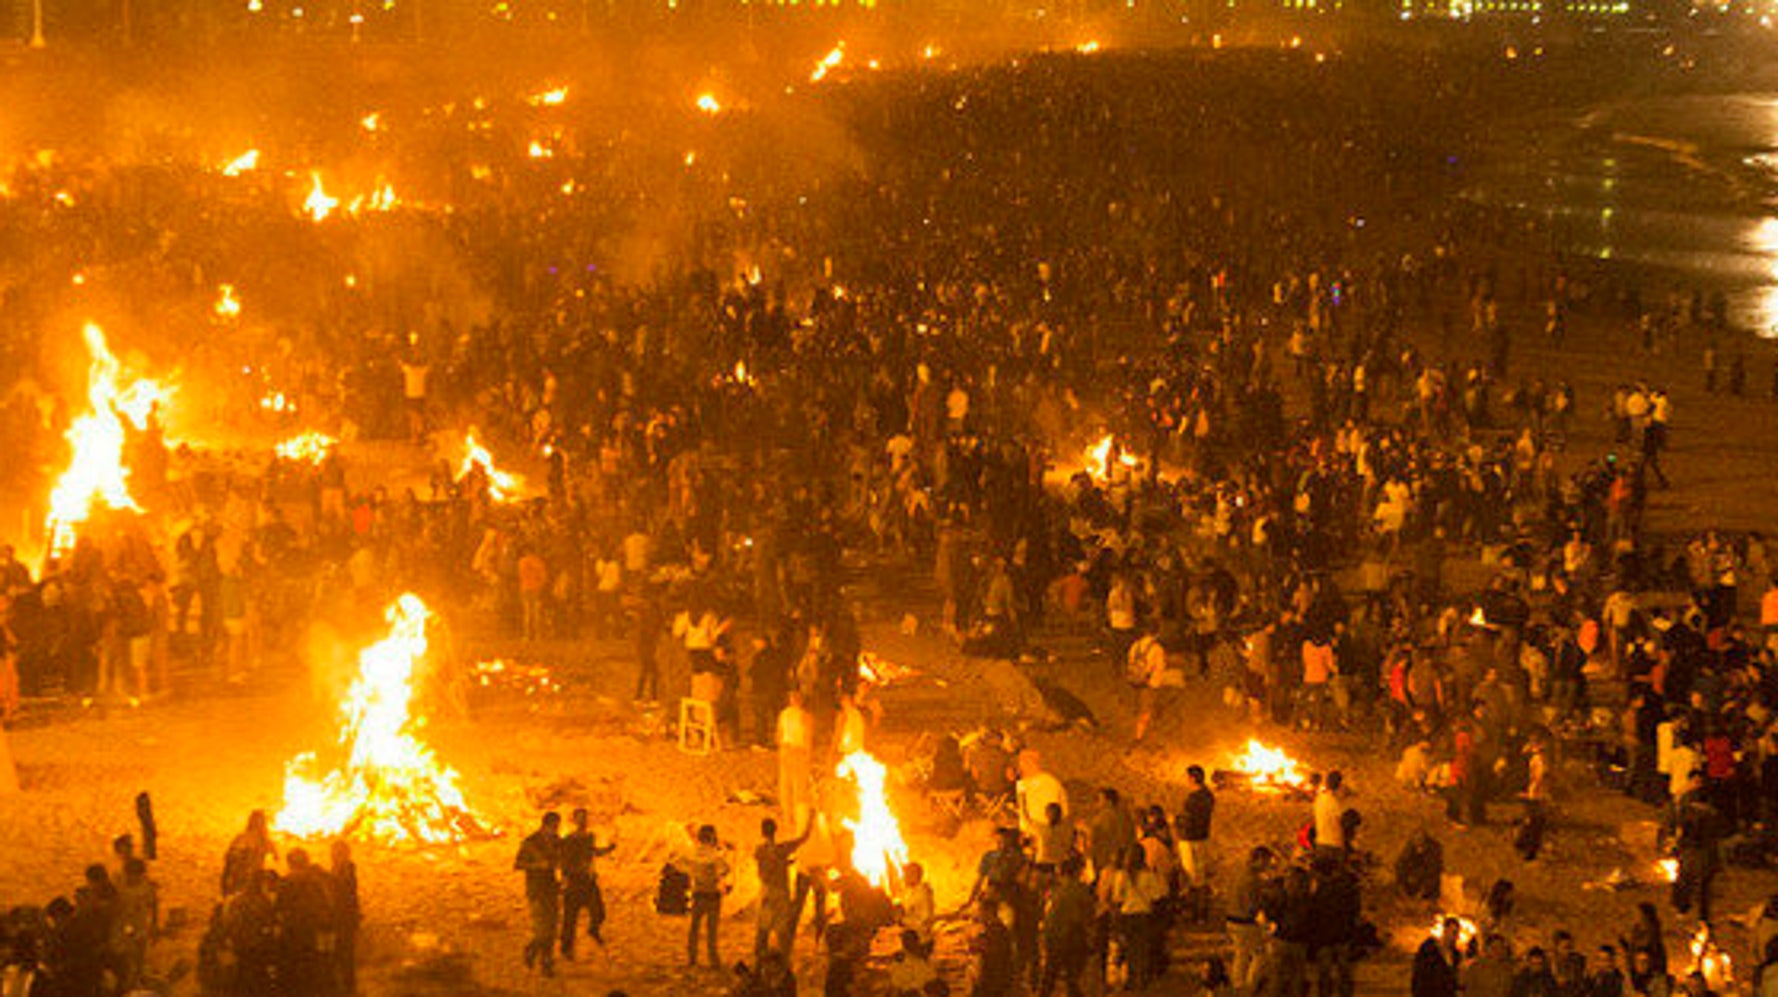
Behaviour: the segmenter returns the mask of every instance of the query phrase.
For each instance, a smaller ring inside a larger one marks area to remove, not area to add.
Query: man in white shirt
[[[1313,821],[1315,836],[1315,851],[1318,856],[1324,854],[1337,855],[1344,852],[1347,845],[1342,817],[1345,810],[1342,791],[1343,783],[1343,774],[1336,770],[1328,773],[1314,799],[1313,806]]]
[[[1046,807],[1052,802],[1060,805],[1065,819],[1069,813],[1066,790],[1058,778],[1043,769],[1040,754],[1034,749],[1026,749],[1018,755],[1019,778],[1016,784],[1016,797],[1021,835],[1033,835],[1041,825],[1046,825]]]
[[[780,711],[777,722],[777,737],[779,772],[780,811],[784,820],[792,826],[801,826],[803,814],[812,802],[812,752],[814,732],[813,717],[804,706],[803,696],[799,690],[792,689],[788,694],[788,704]]]

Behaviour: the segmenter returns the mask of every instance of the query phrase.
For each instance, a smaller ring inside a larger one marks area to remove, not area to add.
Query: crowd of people
[[[1400,779],[1445,795],[1453,822],[1483,823],[1493,802],[1522,799],[1521,852],[1534,860],[1548,821],[1554,756],[1588,750],[1602,777],[1673,812],[1677,908],[1711,918],[1711,888],[1728,835],[1769,821],[1778,793],[1772,653],[1778,598],[1762,537],[1708,532],[1681,541],[1646,528],[1650,490],[1668,487],[1675,403],[1660,383],[1596,394],[1524,356],[1564,347],[1573,324],[1684,345],[1727,335],[1721,309],[1698,297],[1645,307],[1639,289],[1578,264],[1496,254],[1521,236],[1489,211],[1437,197],[1505,94],[1524,97],[1488,58],[1378,50],[1311,64],[1307,53],[1140,54],[893,75],[808,106],[845,123],[795,138],[718,118],[693,152],[651,136],[599,139],[613,121],[513,98],[389,115],[397,149],[424,150],[436,189],[379,218],[294,217],[275,179],[71,155],[40,157],[18,170],[0,203],[8,243],[1,368],[16,374],[0,423],[19,456],[0,475],[39,493],[73,409],[24,383],[48,380],[61,346],[38,335],[76,288],[109,282],[201,312],[150,345],[151,362],[219,376],[210,398],[170,402],[127,442],[130,488],[147,515],[98,515],[38,570],[0,556],[0,712],[27,696],[158,697],[178,684],[248,683],[294,665],[317,628],[349,630],[395,590],[423,591],[481,631],[532,644],[583,638],[630,641],[639,702],[690,696],[714,704],[722,743],[777,746],[784,811],[753,854],[773,891],[749,985],[786,973],[782,944],[810,897],[831,957],[864,943],[824,924],[825,877],[788,869],[820,844],[807,776],[818,746],[858,746],[875,705],[860,671],[860,576],[930,585],[944,630],[967,654],[1039,662],[1056,632],[1091,632],[1104,650],[1070,678],[1129,687],[1137,742],[1176,739],[1178,690],[1201,680],[1253,722],[1376,731],[1400,752]],[[1105,828],[1072,837],[1040,806],[984,860],[975,900],[1012,918],[982,917],[977,993],[1075,985],[1089,963],[1138,989],[1164,971],[1167,918],[1210,915],[1194,873],[1209,810],[1130,816],[1108,795]],[[1314,966],[1327,996],[1350,991],[1350,960],[1361,901],[1342,810],[1320,813],[1306,864],[1255,852],[1229,903],[1233,985],[1295,993]],[[244,852],[212,931],[219,986],[324,994],[347,984],[356,899],[342,879],[293,849],[279,878]],[[546,973],[603,910],[583,814],[571,835],[548,823],[519,852],[534,929],[526,960]],[[321,428],[348,441],[319,460],[223,458],[193,417],[284,398],[261,432]],[[715,958],[725,860],[712,834],[688,859],[689,961]],[[522,486],[458,463],[455,447],[472,422]],[[370,446],[405,440],[428,485],[392,486]],[[266,316],[245,321],[209,308],[219,274]],[[1444,581],[1458,557],[1494,567],[1479,595]],[[1595,69],[1551,68],[1565,101],[1600,87]],[[904,962],[924,960],[931,937],[916,919]],[[857,890],[861,923],[895,919]],[[1762,593],[1758,632],[1747,622],[1742,590]]]

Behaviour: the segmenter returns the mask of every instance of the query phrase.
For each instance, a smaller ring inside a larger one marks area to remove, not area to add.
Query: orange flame
[[[703,93],[696,98],[696,107],[704,113],[711,115],[720,114],[723,110],[723,106],[713,94]]]
[[[112,509],[140,510],[127,487],[128,470],[124,465],[126,420],[138,430],[145,429],[156,406],[164,401],[169,393],[160,384],[142,378],[124,383],[119,362],[109,349],[103,332],[96,324],[88,323],[82,333],[92,359],[89,367],[87,392],[90,411],[76,418],[65,434],[72,451],[70,463],[50,495],[47,527],[51,554],[63,553],[74,545],[79,526],[88,521],[96,503]]]
[[[1307,785],[1307,778],[1300,770],[1297,762],[1281,749],[1268,746],[1251,738],[1246,744],[1244,752],[1231,760],[1231,769],[1249,776],[1250,785],[1256,790],[1277,792],[1299,789]]]
[[[550,106],[558,106],[566,102],[570,89],[566,86],[557,88],[527,97],[527,103],[535,107]]]
[[[224,165],[221,171],[224,175],[232,177],[240,175],[245,172],[253,171],[257,168],[260,155],[258,149],[251,149]]]
[[[219,289],[219,296],[213,307],[216,315],[226,319],[237,317],[241,310],[241,304],[235,296],[234,286],[230,284],[222,284]]]
[[[859,751],[846,755],[837,766],[836,776],[854,781],[858,789],[859,813],[857,819],[845,819],[844,824],[853,834],[852,864],[873,886],[883,889],[908,861],[908,851],[897,820],[889,807],[884,790],[887,771],[883,764],[866,752]]]
[[[1687,976],[1694,972],[1702,973],[1709,988],[1714,991],[1723,992],[1734,982],[1732,960],[1715,943],[1708,924],[1702,922],[1688,944],[1693,963],[1687,970]]]
[[[359,672],[341,705],[340,743],[347,757],[341,766],[316,779],[308,774],[316,762],[312,752],[299,755],[287,765],[283,806],[274,823],[277,829],[306,839],[354,833],[376,841],[440,843],[459,839],[475,827],[475,820],[458,786],[458,773],[436,760],[431,749],[415,736],[421,721],[412,714],[414,671],[428,649],[426,626],[431,614],[421,599],[411,593],[400,596],[385,612],[390,628],[388,636],[359,653]]]
[[[303,207],[304,211],[314,222],[320,222],[326,219],[339,204],[338,199],[327,194],[317,171],[311,171],[311,188]]]
[[[489,496],[496,502],[508,502],[516,500],[524,487],[523,481],[517,476],[496,467],[489,451],[476,440],[476,430],[472,427],[466,434],[464,442],[464,455],[459,464],[458,479],[468,478],[479,468],[485,478]]]
[[[810,78],[811,82],[820,82],[828,75],[829,71],[839,66],[845,58],[845,44],[842,40],[819,61]]]
[[[274,449],[277,457],[294,462],[306,462],[317,465],[321,464],[338,444],[338,439],[316,431],[308,431],[276,444]]]

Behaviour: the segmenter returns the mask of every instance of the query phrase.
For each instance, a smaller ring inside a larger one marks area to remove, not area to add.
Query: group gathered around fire
[[[1141,749],[1185,740],[1208,700],[1254,730],[1355,732],[1387,745],[1401,785],[1442,799],[1451,830],[1506,821],[1526,863],[1543,854],[1562,796],[1559,774],[1584,767],[1664,821],[1675,925],[1722,922],[1713,891],[1733,858],[1770,856],[1778,803],[1778,566],[1761,535],[1704,530],[1677,539],[1644,528],[1651,492],[1688,486],[1663,463],[1677,417],[1667,384],[1628,383],[1595,398],[1523,355],[1560,345],[1572,324],[1622,329],[1624,349],[1678,355],[1708,341],[1708,391],[1745,392],[1745,357],[1717,376],[1730,336],[1721,302],[1697,294],[1643,302],[1642,289],[1487,248],[1518,237],[1473,207],[1431,208],[1406,252],[1359,242],[1366,189],[1406,188],[1446,168],[1427,152],[1462,125],[1243,62],[1207,65],[1189,87],[1142,63],[1124,88],[1074,87],[1077,63],[1035,60],[1017,69],[883,81],[854,100],[857,128],[901,158],[893,171],[827,178],[754,176],[744,211],[712,174],[688,180],[698,246],[644,278],[612,274],[601,234],[653,166],[602,162],[605,192],[538,203],[584,153],[566,151],[497,189],[468,185],[434,234],[489,286],[491,319],[423,300],[425,279],[330,283],[321,310],[286,322],[260,360],[300,412],[352,442],[460,439],[470,414],[501,462],[529,472],[517,495],[439,453],[428,486],[392,490],[350,448],[243,468],[149,426],[128,440],[131,490],[147,515],[102,515],[38,569],[0,550],[0,718],[48,696],[149,702],[293,672],[311,622],[345,628],[406,588],[513,642],[623,641],[635,663],[620,692],[646,707],[690,697],[713,705],[716,745],[777,751],[776,809],[740,842],[694,822],[662,872],[657,911],[686,917],[685,963],[731,974],[736,995],[1096,993],[1191,974],[1217,996],[1348,997],[1356,961],[1383,944],[1365,911],[1385,889],[1436,902],[1443,865],[1436,835],[1383,862],[1364,849],[1359,799],[1334,771],[1302,785],[1301,834],[1263,843],[1215,833],[1216,788],[1199,766],[1159,805],[1096,786],[1085,800],[1014,734],[939,739],[923,790],[998,820],[962,907],[941,911],[917,855],[880,883],[853,867],[851,835],[822,799],[817,776],[874,737],[883,698],[864,667],[863,601],[896,586],[967,656],[1039,666],[1067,639],[1093,643],[1080,681],[1117,688],[1130,721],[1069,718]],[[206,993],[321,997],[354,993],[357,875],[344,841],[282,848],[259,814],[228,850],[196,971]],[[1638,923],[1537,939],[1515,928],[1511,880],[1501,879],[1476,917],[1443,921],[1413,959],[1413,997],[1707,997],[1720,982],[1679,955],[1653,904]],[[30,235],[32,274],[58,272],[138,217],[174,232],[117,269],[199,297],[227,258],[189,247],[237,245],[243,216],[203,208],[220,178],[76,159],[23,168],[0,206],[0,230]],[[72,894],[9,918],[5,994],[98,997],[157,985],[154,862],[125,843]],[[599,861],[622,850],[580,809],[546,815],[515,849],[530,924],[523,962],[544,976],[604,945]],[[1196,159],[1120,122],[1174,113],[1179,132],[1243,149],[1250,115],[1289,114],[1290,170],[1242,154]],[[0,405],[9,486],[54,454],[68,415],[20,390]],[[54,300],[24,279],[4,287],[0,370],[39,371],[33,326]],[[746,863],[760,882],[751,944],[724,938],[724,898]],[[1375,55],[1378,71],[1464,99],[1464,80],[1403,56]],[[1173,941],[1183,932],[1227,934],[1217,953],[1181,967]],[[1778,962],[1778,904],[1752,925],[1755,963]],[[187,344],[193,371],[231,357],[208,336]],[[277,252],[310,237],[286,219],[265,240]],[[1424,145],[1386,156],[1380,135],[1424,135]],[[1481,588],[1448,575],[1457,561],[1488,566]],[[276,269],[244,251],[242,286]],[[1064,227],[1018,207],[1035,202],[1078,220]],[[53,190],[73,190],[71,209],[34,206]],[[764,277],[718,261],[765,259]]]

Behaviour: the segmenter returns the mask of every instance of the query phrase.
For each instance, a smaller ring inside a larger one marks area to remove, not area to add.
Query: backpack
[[[658,914],[670,916],[683,916],[689,912],[689,900],[691,880],[688,874],[669,864],[663,866],[659,875],[655,905]]]

